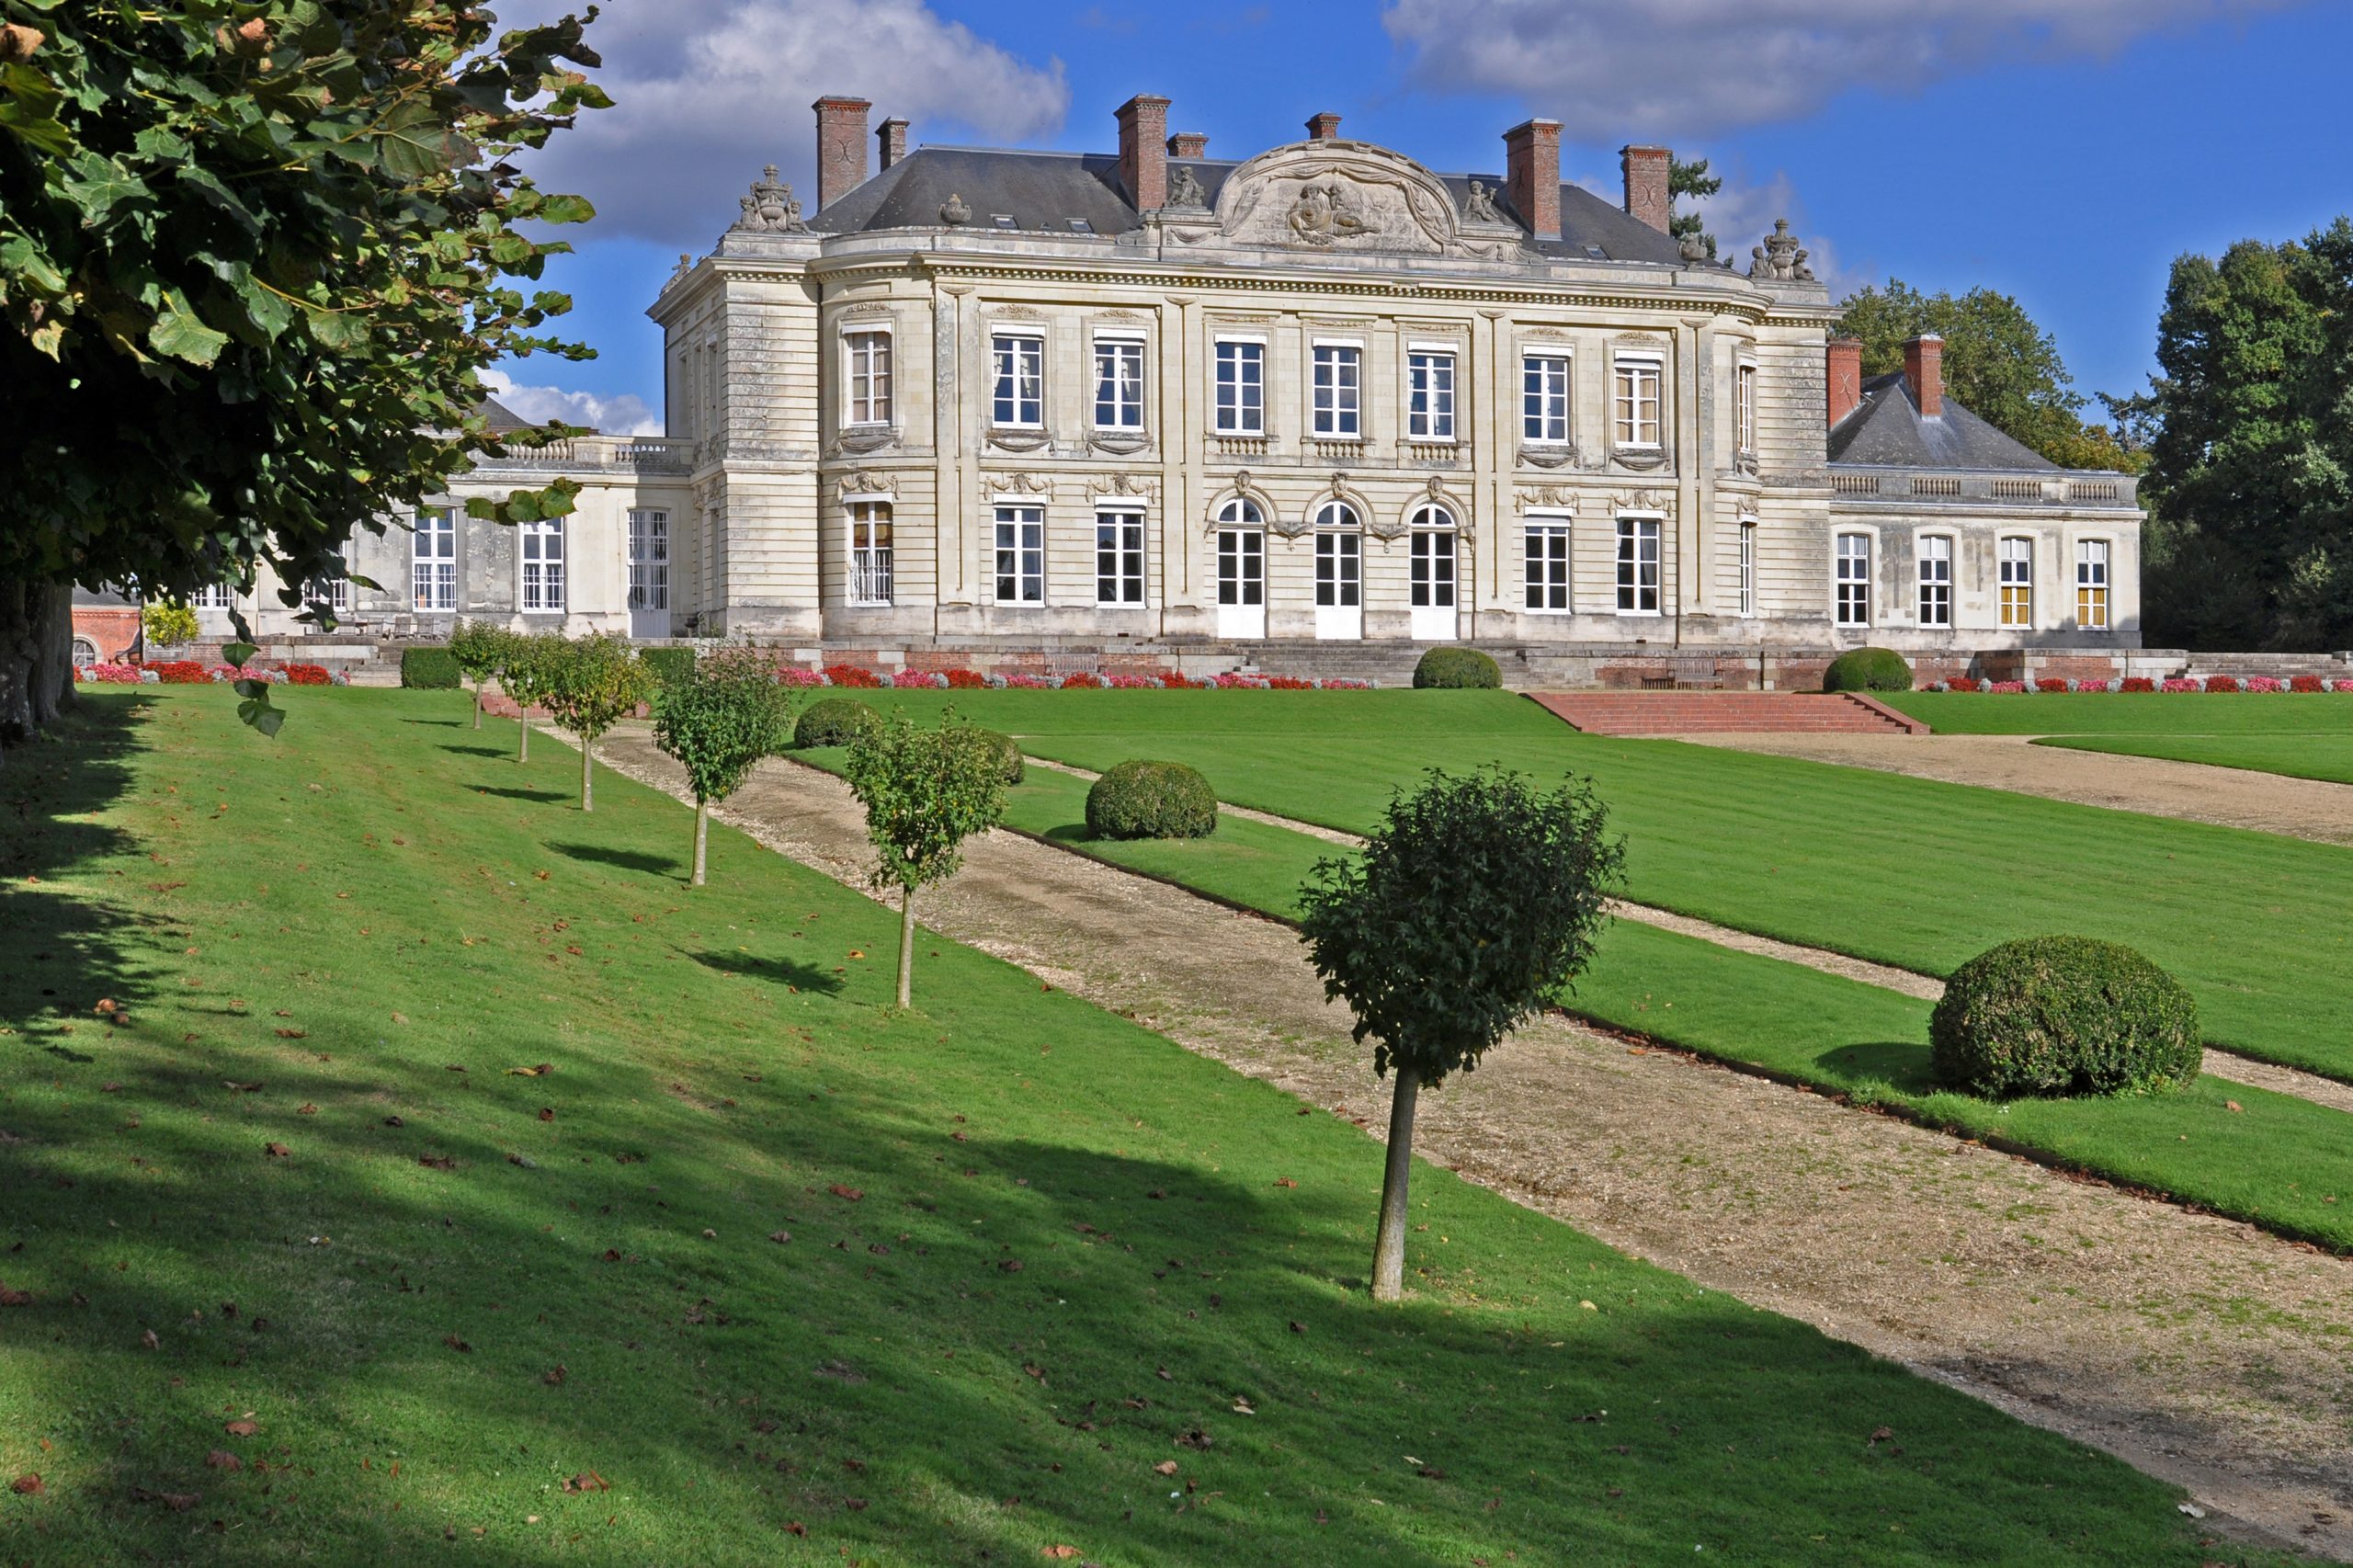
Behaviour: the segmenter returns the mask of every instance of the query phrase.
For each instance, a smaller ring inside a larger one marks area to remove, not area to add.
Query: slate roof
[[[2040,456],[1961,405],[1947,392],[1940,418],[1923,418],[1905,377],[1898,371],[1865,381],[1859,406],[1828,432],[1828,460],[1835,465],[2058,472],[2058,465]]]
[[[1095,235],[1114,235],[1139,226],[1140,216],[1119,186],[1117,155],[925,145],[809,219],[811,229],[825,234],[940,226],[939,210],[954,194],[971,209],[970,231],[995,229],[999,213],[1012,218],[1011,231],[1070,234],[1073,220],[1083,221]],[[1563,239],[1533,245],[1540,254],[1558,257],[1680,265],[1678,244],[1579,186],[1562,187]],[[1211,207],[1237,161],[1169,159],[1170,178],[1180,168],[1190,169]],[[1477,177],[1496,192],[1499,210],[1509,212],[1502,175],[1439,176],[1460,208],[1472,178]]]
[[[530,422],[525,420],[494,398],[484,396],[481,401],[480,409],[488,420],[487,430],[494,434],[531,427]]]

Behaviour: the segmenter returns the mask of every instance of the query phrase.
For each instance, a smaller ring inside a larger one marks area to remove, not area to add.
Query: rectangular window
[[[894,550],[892,507],[888,502],[862,502],[849,504],[849,601],[854,606],[878,607],[892,605],[894,593]]]
[[[1351,440],[1361,437],[1361,349],[1349,346],[1318,345],[1313,350],[1313,432],[1319,437]]]
[[[1742,363],[1736,367],[1734,381],[1734,420],[1736,450],[1742,454],[1753,454],[1757,450],[1756,398],[1757,369],[1755,364]]]
[[[1859,627],[1870,625],[1870,538],[1862,534],[1840,534],[1836,541],[1836,625]]]
[[[1101,513],[1097,517],[1097,603],[1103,605],[1141,605],[1144,598],[1144,520],[1142,513]]]
[[[413,536],[413,608],[422,611],[448,611],[455,609],[455,512],[453,508],[425,508],[416,513]]]
[[[1526,528],[1526,606],[1530,610],[1564,611],[1570,609],[1570,526],[1564,521],[1530,521]]]
[[[999,426],[1042,427],[1043,340],[1035,336],[1000,335],[994,335],[995,383],[992,410],[993,424]]]
[[[1317,608],[1358,608],[1361,602],[1361,536],[1355,532],[1319,532],[1316,536],[1315,601]]]
[[[554,613],[565,609],[564,534],[562,519],[540,519],[517,525],[521,560],[521,608],[526,612]]]
[[[199,589],[189,602],[189,608],[201,609],[228,610],[234,607],[234,589],[227,584],[216,584]]]
[[[2076,547],[2077,625],[2082,630],[2107,630],[2109,625],[2109,544],[2104,540],[2079,540]]]
[[[1415,350],[1408,355],[1408,390],[1407,433],[1409,439],[1439,442],[1455,440],[1455,356],[1450,353]]]
[[[2007,628],[2030,628],[2033,624],[2033,540],[2021,537],[2010,537],[2000,540],[1998,557],[2001,626]]]
[[[887,426],[892,421],[892,338],[888,333],[861,332],[846,335],[848,398],[847,423],[853,426]]]
[[[1523,357],[1523,439],[1540,444],[1564,444],[1570,439],[1569,359],[1565,355],[1529,355]]]
[[[305,588],[306,601],[310,603],[324,602],[329,609],[339,615],[348,611],[350,605],[350,584],[347,576],[338,575],[334,577],[314,579]]]
[[[1663,444],[1661,421],[1662,366],[1656,361],[1626,359],[1616,362],[1614,376],[1614,445],[1628,449],[1659,449]]]
[[[1745,619],[1756,615],[1756,525],[1751,522],[1742,524],[1739,530],[1738,582],[1738,614]]]
[[[1095,348],[1096,388],[1094,404],[1094,423],[1097,429],[1141,430],[1143,426],[1143,346],[1142,342],[1097,339]]]
[[[1655,518],[1620,518],[1618,523],[1617,576],[1618,608],[1621,613],[1656,614],[1661,608],[1661,523]]]
[[[1412,608],[1452,609],[1456,603],[1456,534],[1438,529],[1415,529],[1411,536],[1409,560],[1409,598]]]
[[[1014,506],[995,508],[995,551],[996,598],[1001,604],[1043,605],[1044,513],[1042,507]]]
[[[1215,432],[1227,435],[1261,436],[1265,433],[1264,407],[1266,347],[1262,343],[1222,339],[1216,344]]]
[[[669,562],[668,514],[663,510],[633,509],[629,512],[629,607],[632,611],[666,612],[669,608]]]
[[[1953,540],[1949,536],[1930,535],[1918,537],[1915,543],[1918,584],[1918,615],[1921,627],[1947,628],[1952,625]]]

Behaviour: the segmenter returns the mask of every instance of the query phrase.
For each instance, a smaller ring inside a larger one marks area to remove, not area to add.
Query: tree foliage
[[[481,729],[483,685],[496,673],[515,633],[498,623],[485,619],[460,620],[454,627],[448,642],[449,653],[473,691],[473,725]]]
[[[517,703],[519,711],[518,760],[528,760],[530,708],[545,708],[562,660],[569,653],[563,639],[552,633],[511,634],[502,645],[495,673],[504,695]]]
[[[899,712],[853,743],[843,773],[867,813],[870,838],[880,861],[871,880],[876,887],[898,887],[902,895],[902,937],[898,979],[898,1005],[910,1006],[914,895],[917,889],[951,877],[961,866],[963,840],[997,824],[1006,808],[1002,762],[984,733],[959,720],[951,710],[938,729],[917,729]]]
[[[147,643],[160,647],[177,647],[194,641],[199,633],[199,621],[194,610],[184,604],[171,601],[155,601],[143,606],[141,612],[142,630]]]
[[[658,683],[652,705],[655,744],[681,764],[697,804],[693,884],[704,884],[709,805],[733,795],[759,762],[782,751],[790,742],[794,726],[792,692],[776,680],[774,655],[745,647],[717,651],[696,661],[687,672]]]
[[[1710,198],[1722,191],[1722,177],[1711,176],[1709,159],[1686,160],[1670,156],[1668,190],[1670,210],[1677,198]],[[1678,240],[1696,236],[1705,247],[1706,255],[1711,258],[1718,256],[1717,237],[1706,230],[1703,216],[1696,211],[1671,214],[1667,233]]]
[[[555,639],[544,656],[542,703],[552,719],[580,739],[582,761],[582,809],[593,810],[593,743],[652,696],[654,685],[653,675],[627,637],[615,633],[598,633],[573,640]]]

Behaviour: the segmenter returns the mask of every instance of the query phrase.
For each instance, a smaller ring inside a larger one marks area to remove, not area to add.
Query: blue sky
[[[518,409],[624,428],[650,420],[660,401],[660,337],[642,312],[680,253],[708,250],[761,165],[773,160],[813,207],[811,100],[824,91],[850,91],[913,119],[915,142],[1110,148],[1113,108],[1137,91],[1172,97],[1171,128],[1208,132],[1212,155],[1242,156],[1299,137],[1310,112],[1340,112],[1344,133],[1394,147],[1443,171],[1499,169],[1501,131],[1533,113],[1565,120],[1563,174],[1615,192],[1618,146],[1631,138],[1664,142],[1728,177],[1711,223],[1736,255],[1785,213],[1844,288],[1894,277],[1927,290],[1988,286],[2015,294],[2056,338],[2082,392],[2130,392],[2148,374],[2166,271],[2174,256],[2248,237],[2299,237],[2353,206],[2353,136],[2343,120],[2341,73],[2353,53],[2353,6],[2339,0],[1366,0],[1360,4],[979,4],[950,0],[615,0],[596,28],[616,107],[549,155],[542,183],[589,194],[601,212],[550,278],[577,298],[572,330],[601,351],[597,361],[511,364]],[[556,0],[507,0],[503,18],[551,8]]]

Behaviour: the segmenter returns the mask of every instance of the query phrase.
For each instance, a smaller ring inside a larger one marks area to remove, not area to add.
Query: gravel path
[[[1853,1342],[2186,1486],[2220,1524],[2353,1559],[2353,1373],[2342,1350],[2353,1330],[2353,1266],[2247,1226],[2148,1200],[1665,1051],[1642,1051],[1549,1017],[1423,1104],[1416,1139],[1426,1156],[1627,1251]],[[972,844],[965,870],[924,906],[926,924],[1381,1134],[1386,1098],[1287,928],[1007,833]],[[772,761],[718,814],[783,854],[861,887],[868,864],[860,812],[837,779]],[[676,793],[678,775],[638,725],[610,736],[600,754],[620,771]]]

